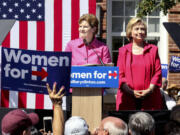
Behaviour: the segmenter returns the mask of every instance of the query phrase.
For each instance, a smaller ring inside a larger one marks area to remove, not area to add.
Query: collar
[[[144,53],[150,49],[151,48],[153,47],[149,44],[145,42],[144,43]],[[132,52],[132,42],[124,46],[126,49],[127,50],[130,52]]]
[[[95,48],[96,46],[97,39],[95,37],[92,42],[88,45],[86,46],[89,47]],[[84,43],[82,38],[78,38],[80,39],[80,44],[79,42],[78,48],[80,48],[87,45],[84,44]]]

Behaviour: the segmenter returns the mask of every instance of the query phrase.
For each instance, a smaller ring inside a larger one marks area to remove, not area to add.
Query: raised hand
[[[64,93],[62,93],[64,89],[64,87],[63,85],[57,93],[56,92],[56,87],[57,83],[55,82],[53,85],[53,89],[52,91],[48,83],[46,84],[48,93],[49,93],[49,96],[54,106],[55,105],[57,104],[60,105],[62,104],[62,98],[64,95]]]

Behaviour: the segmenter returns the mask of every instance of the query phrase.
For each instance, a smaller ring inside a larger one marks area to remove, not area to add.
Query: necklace
[[[132,48],[132,53],[135,54],[140,55],[138,54],[143,54],[144,48],[142,47],[138,47],[140,46],[133,45]]]

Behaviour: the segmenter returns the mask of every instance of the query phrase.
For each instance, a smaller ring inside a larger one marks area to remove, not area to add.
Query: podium
[[[71,70],[71,87],[73,87],[72,96],[72,116],[80,116],[84,118],[89,126],[89,130],[92,132],[95,128],[99,127],[102,117],[102,104],[103,106],[102,97],[102,88],[108,88],[106,87],[117,88],[118,86],[118,68],[116,67],[104,67],[100,66],[102,67],[72,67]]]
[[[88,124],[89,126],[89,130],[92,131],[99,126],[100,121],[101,123],[102,115],[102,88],[73,88],[72,97],[72,116],[80,116],[84,118]]]

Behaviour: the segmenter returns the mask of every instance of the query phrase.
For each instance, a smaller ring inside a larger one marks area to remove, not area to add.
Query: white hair
[[[128,128],[127,124],[123,122],[123,124],[124,128],[120,128],[116,126],[113,122],[106,122],[104,125],[104,129],[107,129],[109,133],[109,135],[128,135]]]
[[[151,115],[145,112],[138,112],[136,113],[131,115],[129,121],[128,125],[132,135],[149,135],[154,131],[155,127],[155,121]]]

